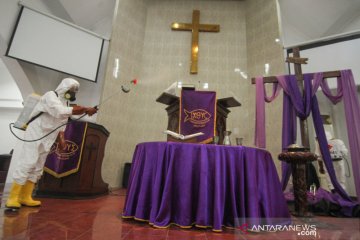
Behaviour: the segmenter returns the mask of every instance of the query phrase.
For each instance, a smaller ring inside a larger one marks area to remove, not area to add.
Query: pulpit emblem
[[[190,121],[191,123],[196,124],[204,124],[210,121],[211,115],[210,113],[203,109],[197,109],[190,111],[184,109],[185,117],[184,122]]]
[[[52,146],[49,154],[54,153],[56,154],[59,160],[67,160],[71,157],[79,150],[79,146],[75,143],[71,141],[67,140],[66,141],[66,149],[62,151],[60,151],[58,142],[55,142]]]

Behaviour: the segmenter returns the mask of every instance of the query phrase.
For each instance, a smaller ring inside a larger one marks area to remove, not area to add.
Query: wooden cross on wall
[[[291,57],[287,57],[286,62],[294,64],[294,68],[295,74],[298,84],[299,87],[302,92],[302,94],[304,89],[303,80],[303,76],[301,66],[301,64],[307,64],[307,58],[301,58],[300,55],[300,49],[297,47],[292,49],[293,56]],[[301,142],[303,146],[309,148],[310,146],[309,141],[308,126],[306,118],[305,120],[300,120]],[[340,71],[331,71],[327,72],[323,72],[323,78],[329,78],[340,77]],[[278,82],[277,77],[275,76],[270,76],[268,77],[264,77],[264,83],[274,83]],[[252,78],[252,84],[255,84],[255,78]]]
[[[171,29],[177,31],[192,31],[192,35],[191,56],[191,62],[190,73],[193,74],[197,74],[198,70],[198,62],[199,40],[199,32],[219,32],[221,26],[217,25],[207,24],[200,24],[200,11],[198,10],[193,10],[192,19],[192,23],[178,23],[176,22],[171,24]]]

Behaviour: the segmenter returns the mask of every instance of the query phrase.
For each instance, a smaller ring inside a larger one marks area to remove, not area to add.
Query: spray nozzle
[[[125,93],[126,93],[130,92],[130,88],[126,86],[122,85],[121,88],[121,90]],[[136,85],[137,83],[137,79],[134,79],[130,81],[131,84]]]
[[[121,88],[121,90],[125,93],[126,93],[130,92],[130,88],[126,87],[122,85]]]

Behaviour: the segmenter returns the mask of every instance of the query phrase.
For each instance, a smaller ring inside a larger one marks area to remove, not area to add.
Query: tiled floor
[[[103,240],[124,239],[186,240],[189,239],[204,240],[231,239],[324,239],[339,240],[337,239],[355,240],[360,239],[360,219],[356,218],[346,218],[316,217],[308,219],[293,218],[293,224],[303,228],[306,224],[316,226],[316,236],[301,236],[299,231],[262,232],[258,233],[248,232],[244,233],[239,230],[232,230],[226,229],[221,233],[217,233],[213,232],[209,229],[197,229],[195,228],[187,230],[172,225],[169,229],[156,229],[150,226],[146,223],[142,223],[131,220],[121,220],[121,213],[125,199],[125,190],[119,190],[107,196],[86,200],[73,200],[42,198],[42,206],[39,208],[22,207],[18,212],[9,212],[5,210],[4,206],[7,195],[6,191],[1,200],[0,223],[0,239],[29,239],[40,240],[44,239],[48,240],[53,239],[74,239],[78,240],[99,239]]]

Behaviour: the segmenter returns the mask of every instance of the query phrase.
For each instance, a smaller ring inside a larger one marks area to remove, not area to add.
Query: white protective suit
[[[333,138],[330,132],[326,131],[326,135],[330,153],[337,180],[344,190],[346,190],[346,179],[345,174],[344,157],[348,154],[348,150],[342,140]],[[329,175],[325,168],[325,174],[319,174],[320,182],[321,186],[325,189],[330,190],[334,189]],[[318,142],[316,147],[315,154],[321,157],[320,148],[319,150]]]
[[[61,125],[67,122],[72,113],[73,108],[67,106],[67,101],[64,96],[69,89],[78,89],[80,84],[75,80],[71,78],[64,78],[56,89],[56,93],[53,91],[49,91],[42,96],[39,102],[35,107],[32,116],[34,116],[40,112],[45,112],[30,123],[26,130],[24,139],[28,140],[39,139]],[[19,163],[15,170],[13,176],[14,181],[23,186],[27,180],[36,183],[42,175],[45,162],[48,154],[60,131],[64,131],[66,125],[56,130],[51,134],[41,140],[33,142],[23,142],[15,147],[12,159]]]

